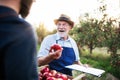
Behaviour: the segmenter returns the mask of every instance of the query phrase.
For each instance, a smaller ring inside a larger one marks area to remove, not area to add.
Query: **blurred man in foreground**
[[[0,0],[0,80],[38,80],[37,66],[36,55],[36,41],[34,32],[30,24],[23,19],[29,14],[29,11],[33,1],[31,0]],[[22,18],[19,17],[21,16]]]

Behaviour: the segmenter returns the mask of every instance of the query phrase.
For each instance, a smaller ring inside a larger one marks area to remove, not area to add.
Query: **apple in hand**
[[[51,46],[49,52],[60,50],[62,49],[61,45],[57,44],[55,44]]]

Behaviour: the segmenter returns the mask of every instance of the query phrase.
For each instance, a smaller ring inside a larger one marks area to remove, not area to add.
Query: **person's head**
[[[36,0],[0,0],[0,5],[12,8],[13,9],[24,18],[28,16],[27,15],[29,14],[29,11],[33,2],[34,1]]]
[[[73,28],[74,24],[74,23],[70,18],[70,17],[64,14],[61,14],[59,18],[54,20],[54,24],[55,23],[57,27],[57,32],[61,35],[59,36],[64,37],[68,35],[69,31]]]
[[[33,2],[33,0],[21,0],[20,6],[20,10],[19,14],[24,18],[27,17],[27,16],[29,13],[31,6]]]

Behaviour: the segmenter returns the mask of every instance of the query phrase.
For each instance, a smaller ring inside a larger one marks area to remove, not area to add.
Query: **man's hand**
[[[50,52],[49,55],[50,55],[52,59],[59,59],[61,56],[63,48],[62,49],[61,45],[57,44],[55,44],[51,46],[49,52]]]

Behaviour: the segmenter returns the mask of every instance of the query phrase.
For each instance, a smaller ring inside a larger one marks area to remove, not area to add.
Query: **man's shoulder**
[[[47,38],[51,38],[56,37],[56,34],[50,34],[45,37]]]
[[[46,36],[45,39],[56,39],[56,34],[50,34]]]
[[[70,35],[69,37],[70,41],[75,41]]]

